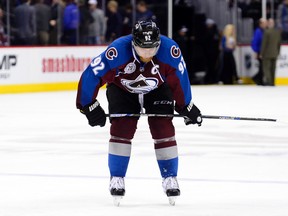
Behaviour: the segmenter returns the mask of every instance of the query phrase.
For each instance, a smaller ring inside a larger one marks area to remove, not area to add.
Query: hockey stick
[[[210,119],[229,120],[239,120],[258,121],[265,121],[276,122],[277,120],[278,119],[262,118],[243,117],[225,116],[207,115],[202,115],[202,118]],[[106,117],[139,117],[143,116],[152,117],[184,117],[183,115],[175,114],[148,114],[143,113],[139,114],[106,114]]]

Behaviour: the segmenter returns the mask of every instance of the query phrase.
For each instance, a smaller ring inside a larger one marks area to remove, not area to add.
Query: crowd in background
[[[133,24],[133,20],[154,20],[160,28],[162,34],[167,34],[167,27],[163,23],[163,15],[168,13],[156,7],[162,3],[168,5],[164,0],[155,1],[143,0],[136,1],[136,8],[127,0],[118,1],[114,0],[107,0],[107,5],[101,5],[103,1],[91,0],[10,0],[10,14],[6,13],[6,0],[0,0],[0,46],[15,45],[13,46],[34,45],[91,45],[108,44],[120,36],[130,34]],[[175,0],[173,3],[173,38],[179,45],[186,62],[190,78],[191,84],[207,84],[220,83],[227,84],[242,83],[237,74],[237,69],[233,53],[237,44],[236,31],[235,26],[228,22],[224,29],[218,29],[217,23],[208,17],[199,6],[199,0]],[[282,42],[288,42],[288,0],[274,0],[275,13],[271,14],[271,5],[267,5],[267,14],[268,18],[273,18],[277,21],[276,26],[282,31]],[[249,17],[253,18],[256,30],[258,27],[258,22],[261,17],[262,0],[238,0],[238,7],[242,9],[242,13],[243,17]],[[10,16],[10,39],[7,38],[7,16]],[[227,0],[228,7],[232,6],[236,2],[232,0]]]
[[[101,2],[96,0],[15,0],[10,1],[10,14],[5,13],[6,0],[2,0],[0,4],[0,28],[1,34],[0,45],[81,45],[106,44],[123,35],[130,34],[132,26],[132,5],[127,1],[121,1],[121,4],[114,0],[109,0],[105,6],[101,6]],[[155,21],[156,17],[152,11],[148,7],[146,1],[137,1],[136,20],[147,19],[151,19]],[[9,16],[10,26],[10,37],[9,44],[5,33],[7,16]]]

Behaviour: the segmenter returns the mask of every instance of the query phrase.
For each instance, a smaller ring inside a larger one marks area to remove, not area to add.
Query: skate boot
[[[115,206],[119,206],[121,200],[125,194],[125,186],[124,177],[117,177],[113,176],[115,177],[111,177],[109,188],[110,192],[113,197],[114,203]]]
[[[162,184],[164,192],[168,197],[170,205],[175,205],[176,197],[180,195],[180,191],[178,183],[176,177],[171,176],[163,179]]]

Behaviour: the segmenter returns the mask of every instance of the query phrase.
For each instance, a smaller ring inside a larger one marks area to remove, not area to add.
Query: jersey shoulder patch
[[[128,36],[124,36],[117,39],[108,46],[104,53],[106,59],[110,66],[110,68],[114,68],[125,63],[130,59],[133,54],[132,53],[132,46],[131,42],[132,40],[132,36],[130,35],[126,35]]]
[[[177,43],[173,40],[165,36],[162,36],[161,34],[161,44],[159,50],[157,54],[157,58],[161,61],[165,63],[169,64],[174,67],[176,67],[181,59],[181,51]]]

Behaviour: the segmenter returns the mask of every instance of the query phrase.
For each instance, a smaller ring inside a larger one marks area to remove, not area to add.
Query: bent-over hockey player
[[[140,114],[144,109],[147,114],[168,114],[173,115],[174,109],[184,117],[185,124],[197,124],[200,126],[202,122],[202,117],[200,111],[192,101],[191,90],[185,63],[178,45],[171,39],[165,36],[161,35],[159,29],[153,21],[141,21],[136,23],[132,30],[132,34],[120,38],[111,43],[105,51],[93,59],[90,64],[83,73],[79,82],[77,96],[77,108],[86,115],[88,121],[91,126],[104,126],[106,122],[106,115],[96,98],[100,87],[107,83],[107,95],[109,114]],[[148,121],[151,135],[154,140],[154,149],[162,178],[162,186],[167,196],[171,198],[170,203],[174,206],[173,198],[180,195],[180,189],[177,181],[178,161],[178,154],[172,117],[148,117]],[[110,132],[108,164],[111,176],[110,183],[110,192],[112,196],[124,196],[125,192],[124,178],[126,173],[130,157],[132,140],[135,133],[139,117],[116,117],[110,119],[111,126]]]

